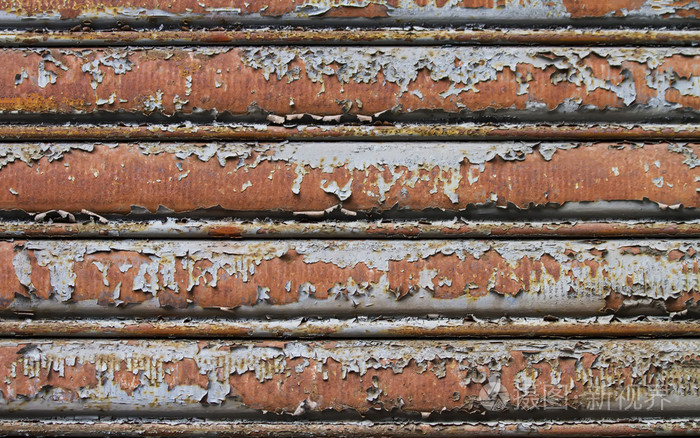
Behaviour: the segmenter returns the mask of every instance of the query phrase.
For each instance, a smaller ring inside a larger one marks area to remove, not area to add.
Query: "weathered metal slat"
[[[396,210],[419,211],[429,209],[459,211],[471,206],[513,206],[520,209],[569,203],[601,201],[646,201],[689,208],[700,208],[700,143],[536,143],[514,142],[486,143],[357,143],[336,142],[265,144],[217,143],[100,144],[84,143],[0,144],[0,209],[38,212],[53,209],[78,212],[85,208],[99,214],[126,214],[137,206],[153,213],[163,208],[178,213],[215,207],[234,212],[299,211],[322,212],[339,204],[349,212],[375,213]]]
[[[691,240],[548,241],[438,240],[282,240],[234,242],[221,241],[61,240],[0,242],[0,306],[6,315],[18,313],[53,317],[80,316],[211,316],[231,318],[283,318],[325,316],[348,318],[359,316],[428,316],[498,318],[506,315],[516,317],[594,317],[616,312],[619,316],[696,314],[700,276],[698,264],[699,241]]]
[[[303,419],[318,413],[327,421],[354,414],[383,418],[440,415],[446,412],[461,420],[499,419],[520,415],[530,419],[567,419],[571,415],[605,415],[613,418],[654,417],[670,412],[679,417],[697,414],[700,403],[699,341],[695,339],[649,340],[624,339],[620,340],[407,341],[259,341],[72,340],[0,340],[0,385],[3,401],[0,412],[15,417],[34,415],[87,415],[192,417],[197,416],[227,416],[254,419],[265,413],[284,414]]]
[[[592,28],[577,29],[568,27],[552,29],[508,28],[495,29],[489,28],[390,28],[386,29],[364,28],[283,28],[271,27],[236,30],[165,30],[121,31],[117,30],[101,31],[0,31],[0,46],[9,47],[27,46],[44,47],[89,47],[131,45],[138,46],[185,45],[304,44],[322,44],[345,45],[351,44],[378,45],[420,44],[425,45],[458,44],[485,44],[593,45],[695,45],[700,39],[700,30],[659,28],[622,29]]]
[[[108,138],[112,141],[158,140],[163,141],[278,141],[323,140],[327,141],[372,139],[393,141],[414,140],[436,141],[451,140],[471,141],[478,140],[496,140],[511,141],[515,139],[540,141],[549,140],[572,141],[665,140],[669,141],[700,140],[700,125],[684,123],[474,123],[388,123],[375,116],[371,125],[347,124],[309,124],[303,120],[298,123],[292,121],[283,125],[274,125],[258,123],[219,123],[195,124],[187,122],[181,123],[159,124],[106,123],[102,124],[76,123],[53,124],[44,122],[40,124],[0,123],[0,141],[103,141]]]
[[[54,436],[171,436],[281,437],[313,436],[318,437],[421,437],[510,436],[514,437],[537,436],[666,436],[697,435],[700,431],[700,423],[694,418],[661,418],[618,421],[606,419],[581,419],[574,421],[538,421],[526,420],[463,422],[427,422],[403,421],[399,423],[362,421],[317,422],[284,422],[262,421],[248,422],[240,420],[160,419],[42,419],[0,420],[0,433],[39,435],[50,434]]]
[[[434,120],[435,114],[463,118],[488,114],[494,117],[518,116],[530,120],[646,120],[685,117],[697,118],[700,113],[700,48],[649,48],[481,47],[312,47],[266,46],[246,47],[69,49],[1,49],[0,64],[12,67],[0,69],[0,81],[9,85],[0,89],[0,113],[7,121],[34,115],[52,116],[66,120],[109,120],[149,116],[188,118],[192,120],[238,119],[259,120],[264,113],[272,123],[297,122],[307,113],[321,122],[340,122],[342,114],[365,123],[377,114],[399,119],[408,117]]]
[[[206,220],[169,218],[144,221],[134,221],[109,220],[105,224],[89,214],[78,214],[78,222],[72,223],[53,222],[57,217],[44,222],[23,220],[11,221],[0,221],[0,238],[91,238],[194,239],[230,238],[241,239],[277,239],[410,238],[445,239],[466,238],[533,238],[542,237],[599,238],[700,237],[700,220],[694,219],[685,220],[605,221],[583,220],[533,221],[505,221],[471,220],[458,218],[447,220],[358,220],[354,221],[320,220],[311,222],[292,220],[262,220],[210,219]]]
[[[570,0],[530,1],[504,0],[300,0],[261,1],[221,0],[204,2],[193,0],[164,1],[160,0],[85,0],[80,2],[35,0],[3,0],[0,4],[0,24],[11,27],[67,27],[79,25],[102,27],[177,25],[212,26],[247,24],[344,24],[353,23],[371,25],[422,24],[461,24],[465,23],[484,24],[505,23],[518,24],[529,23],[538,25],[595,23],[599,25],[639,24],[652,25],[695,24],[700,17],[700,6],[693,0]]]
[[[35,315],[29,317],[25,314],[22,319],[5,316],[0,319],[0,336],[24,337],[161,338],[179,337],[204,339],[209,338],[354,338],[358,339],[371,338],[514,338],[555,337],[588,338],[651,337],[700,337],[700,321],[688,319],[672,319],[668,317],[637,317],[629,318],[608,316],[587,318],[556,318],[552,316],[541,318],[508,317],[484,319],[472,318],[410,317],[357,317],[348,319],[299,317],[286,319],[239,319],[222,317],[208,318],[173,317],[137,318],[96,318],[90,317],[51,319]]]

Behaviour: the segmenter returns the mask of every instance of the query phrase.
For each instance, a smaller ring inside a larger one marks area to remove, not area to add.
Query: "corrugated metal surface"
[[[128,213],[138,206],[153,213],[162,208],[178,213],[214,207],[237,212],[255,212],[275,210],[282,212],[320,211],[339,205],[352,212],[363,213],[396,210],[418,211],[432,209],[461,211],[470,206],[511,206],[521,209],[568,203],[600,201],[644,201],[695,208],[700,201],[696,188],[700,188],[700,143],[646,143],[502,142],[488,143],[423,142],[418,146],[410,143],[364,142],[257,144],[225,143],[143,143],[119,144],[63,143],[0,144],[0,208],[38,212],[50,209],[77,211],[85,208],[102,215]]]
[[[266,117],[275,124],[308,116],[322,122],[342,121],[342,115],[360,122],[380,113],[390,118],[419,117],[421,112],[437,112],[445,117],[490,111],[495,115],[543,118],[602,117],[601,110],[607,109],[604,119],[645,120],[652,116],[696,118],[700,107],[700,96],[697,92],[700,48],[480,47],[390,47],[386,48],[255,46],[251,47],[163,48],[120,48],[87,50],[57,49],[7,49],[0,51],[0,63],[11,67],[0,72],[0,80],[8,85],[0,96],[0,112],[9,115],[51,115],[65,120],[65,116],[91,118],[152,116],[194,118],[205,120]]]
[[[699,380],[700,114],[700,5],[692,0],[473,0],[85,1],[0,0],[0,279],[0,434],[85,436],[174,435],[287,436],[670,435],[699,433]]]
[[[592,317],[605,315],[610,310],[629,315],[666,315],[694,310],[700,282],[697,253],[700,249],[697,241],[659,240],[602,242],[430,240],[413,241],[321,240],[245,242],[177,241],[34,241],[0,242],[0,274],[4,280],[0,298],[0,310],[22,309],[58,316],[76,312],[91,316],[100,313],[125,316],[154,313],[161,307],[192,316],[206,314],[206,309],[226,310],[232,316],[254,317],[426,315],[492,317],[507,315],[530,317],[547,315]]]
[[[28,415],[52,415],[58,410],[66,413],[169,416],[194,415],[255,415],[261,411],[298,417],[319,413],[328,419],[341,418],[344,410],[356,414],[427,415],[451,413],[467,418],[516,416],[521,412],[535,411],[540,418],[555,417],[570,407],[582,415],[601,413],[613,416],[652,417],[669,410],[680,415],[698,414],[698,340],[550,341],[403,341],[265,342],[171,341],[46,341],[38,339],[27,343],[14,341],[0,342],[4,409]]]

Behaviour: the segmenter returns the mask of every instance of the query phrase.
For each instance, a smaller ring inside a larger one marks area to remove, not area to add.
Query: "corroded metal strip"
[[[404,415],[451,413],[464,420],[480,420],[486,412],[495,417],[522,414],[543,418],[566,418],[570,415],[605,414],[613,418],[650,417],[669,412],[679,416],[695,415],[700,405],[699,340],[598,340],[406,341],[344,341],[322,342],[279,341],[238,341],[0,340],[0,386],[3,396],[0,412],[17,416],[61,411],[63,415],[108,413],[113,416],[142,415],[179,417],[229,415],[251,418],[265,412],[303,418],[318,412],[331,422],[339,411],[389,418]]]
[[[528,44],[551,45],[691,45],[700,40],[700,31],[684,29],[615,29],[597,28],[575,29],[570,28],[546,29],[512,28],[496,29],[450,28],[432,29],[424,28],[406,29],[326,28],[322,29],[282,28],[271,27],[263,29],[237,30],[208,30],[108,31],[43,31],[39,32],[23,31],[0,31],[0,46],[9,47],[24,46],[47,47],[90,47],[127,45],[138,46],[182,45],[225,45],[268,44],[329,44],[341,45],[354,44],[378,45],[419,44],[428,45],[451,44]]]
[[[626,237],[700,237],[700,220],[670,221],[566,221],[480,221],[457,218],[449,220],[408,220],[350,221],[322,220],[311,222],[288,220],[204,220],[188,219],[184,221],[173,218],[145,221],[127,221],[111,220],[106,223],[95,222],[92,216],[79,217],[81,222],[71,223],[16,221],[0,221],[0,238],[161,238],[176,239],[181,238],[296,239],[369,238],[375,239],[416,237],[435,239],[441,238],[538,237],[597,238]]]
[[[2,0],[0,4],[0,23],[9,27],[66,27],[75,25],[114,26],[157,26],[162,24],[215,26],[245,24],[342,24],[353,23],[379,25],[406,23],[416,24],[505,23],[519,24],[530,23],[542,25],[587,23],[606,24],[644,23],[648,25],[681,23],[696,24],[700,15],[700,6],[693,0],[612,0],[605,2],[597,0],[530,0],[526,1],[500,0],[282,0],[271,3],[267,1],[221,0],[204,2],[193,0],[166,1],[162,0],[86,0],[79,2],[65,0],[57,1],[35,0]]]
[[[0,70],[0,81],[9,85],[0,89],[0,113],[8,120],[31,115],[50,115],[112,120],[116,117],[172,116],[213,121],[215,117],[257,120],[265,113],[272,124],[303,120],[304,115],[318,122],[338,122],[343,114],[364,123],[379,115],[393,119],[411,116],[430,120],[432,113],[470,117],[492,112],[496,116],[518,115],[535,119],[579,120],[584,115],[593,120],[647,120],[651,117],[700,116],[700,48],[643,48],[483,47],[311,47],[255,47],[65,49],[5,49],[0,52],[0,64],[12,67]]]
[[[266,437],[296,437],[303,436],[326,437],[394,437],[398,438],[417,437],[461,437],[468,436],[492,437],[510,436],[514,437],[537,436],[553,437],[570,436],[672,436],[687,435],[694,436],[700,433],[700,423],[694,418],[662,418],[615,421],[606,419],[566,421],[542,421],[520,420],[481,422],[426,422],[402,421],[398,423],[362,421],[314,422],[248,422],[240,420],[162,419],[75,419],[71,420],[43,419],[0,420],[0,433],[14,435],[93,436],[167,436]]]
[[[383,123],[373,119],[376,124],[367,126],[354,124],[324,125],[289,124],[283,125],[224,123],[200,124],[185,123],[179,124],[45,124],[0,124],[0,141],[103,141],[106,137],[113,141],[155,140],[170,141],[197,141],[220,140],[240,141],[311,140],[359,140],[366,139],[439,141],[444,140],[500,140],[511,141],[515,138],[522,140],[591,140],[595,141],[618,140],[700,140],[700,126],[695,124],[615,123],[586,123],[576,124],[524,123],[512,124],[468,123],[446,124],[416,123]]]
[[[216,241],[132,241],[37,240],[0,243],[0,305],[6,313],[31,313],[56,317],[93,315],[140,316],[148,315],[240,317],[244,318],[333,316],[343,318],[358,316],[428,316],[496,318],[506,315],[517,317],[594,317],[614,312],[622,316],[696,313],[700,278],[698,263],[699,241],[683,240],[556,241],[408,240],[277,240],[238,242]]]
[[[550,316],[543,318],[502,318],[482,319],[406,317],[399,318],[358,317],[350,319],[323,318],[258,319],[202,318],[91,318],[87,317],[64,319],[29,318],[24,314],[25,319],[0,318],[0,336],[72,337],[169,338],[175,337],[190,338],[403,338],[411,337],[424,338],[465,337],[469,338],[542,337],[602,338],[609,337],[700,337],[700,320],[671,320],[666,317],[624,318],[611,317],[573,318],[557,318]]]
[[[86,207],[97,214],[124,214],[139,206],[153,213],[162,207],[176,213],[216,207],[229,211],[245,212],[276,211],[323,211],[340,204],[350,212],[374,212],[435,209],[459,211],[471,206],[514,206],[521,209],[551,204],[560,205],[569,202],[619,201],[645,201],[694,208],[700,207],[700,144],[674,143],[662,144],[604,143],[379,143],[335,142],[266,144],[217,143],[193,144],[176,143],[98,144],[85,143],[23,144],[0,144],[0,210],[18,209],[34,213],[55,208],[76,213]]]

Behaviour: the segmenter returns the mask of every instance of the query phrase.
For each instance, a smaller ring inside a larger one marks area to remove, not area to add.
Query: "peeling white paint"
[[[147,257],[133,274],[133,289],[156,296],[160,291],[168,289],[176,293],[190,292],[195,285],[216,288],[221,278],[232,276],[258,287],[258,300],[252,307],[254,312],[304,312],[348,309],[338,298],[345,298],[350,305],[405,312],[415,303],[421,310],[431,306],[438,312],[502,312],[508,309],[509,314],[547,308],[559,314],[567,311],[597,314],[608,294],[616,293],[637,299],[666,300],[679,297],[682,293],[700,288],[700,272],[693,272],[692,266],[700,247],[693,241],[654,240],[636,241],[616,241],[595,243],[550,241],[500,241],[462,240],[456,241],[422,240],[420,246],[410,241],[353,240],[342,241],[322,240],[291,240],[247,243],[223,242],[125,241],[34,241],[27,243],[14,259],[15,271],[20,283],[31,289],[31,270],[23,251],[31,251],[40,266],[48,267],[53,294],[59,302],[70,300],[75,285],[74,260],[81,261],[89,254],[97,255],[113,251],[137,252]],[[453,256],[462,261],[481,259],[486,253],[502,258],[512,273],[525,259],[533,262],[547,258],[556,262],[555,268],[545,268],[531,272],[529,278],[512,278],[518,285],[528,281],[530,285],[514,296],[499,290],[497,286],[504,272],[494,271],[489,276],[487,290],[496,294],[479,298],[478,302],[464,301],[464,297],[449,299],[432,297],[435,292],[446,285],[467,292],[471,284],[457,284],[451,271],[425,266],[415,279],[409,279],[410,291],[398,291],[389,283],[392,262],[409,263],[429,262],[436,255]],[[256,277],[256,268],[266,261],[281,257],[293,251],[301,257],[300,262],[310,265],[317,263],[331,264],[342,270],[362,265],[380,273],[376,280],[361,283],[344,273],[327,292],[337,300],[315,300],[318,280],[306,279],[299,287],[299,301],[280,306],[268,303],[272,291],[264,278]],[[185,289],[175,280],[175,272],[183,270],[189,275]],[[108,271],[118,267],[101,262],[96,267],[101,271],[106,287]],[[684,256],[683,261],[671,260],[669,253],[679,250]],[[407,292],[409,296],[397,303],[396,298]]]
[[[352,82],[359,84],[376,83],[381,75],[385,84],[395,84],[400,88],[399,96],[410,91],[420,72],[427,71],[432,81],[447,81],[451,85],[440,97],[447,98],[467,91],[478,92],[478,84],[496,80],[500,74],[508,70],[518,77],[518,65],[540,70],[555,68],[550,80],[554,84],[565,82],[584,88],[589,93],[599,89],[613,92],[625,106],[636,104],[649,108],[669,108],[679,106],[665,100],[666,91],[675,85],[688,93],[695,92],[695,85],[685,86],[672,70],[654,71],[646,80],[646,85],[659,91],[649,102],[639,101],[636,90],[638,86],[629,70],[624,68],[625,63],[645,64],[650,70],[658,68],[668,58],[675,55],[698,56],[697,49],[674,48],[670,49],[646,49],[626,48],[496,47],[412,48],[408,50],[393,48],[306,47],[281,49],[277,47],[253,47],[241,49],[243,64],[259,70],[268,81],[274,75],[278,81],[292,82],[301,79],[303,74],[299,69],[290,67],[293,60],[298,59],[303,62],[306,78],[321,85],[321,94],[325,88],[324,81],[334,78],[342,85]],[[585,65],[589,57],[602,57],[611,67],[621,67],[622,82],[597,77],[591,68]],[[579,110],[583,103],[570,100],[559,106],[556,110],[566,114]],[[520,79],[520,94],[527,94],[528,77]]]
[[[454,389],[458,394],[465,385],[503,385],[505,368],[523,364],[513,378],[514,387],[507,390],[509,410],[525,412],[528,408],[517,403],[543,383],[537,365],[547,365],[551,368],[549,384],[560,396],[560,400],[549,399],[550,407],[573,407],[586,412],[621,412],[621,407],[598,407],[591,402],[604,391],[616,401],[647,400],[660,388],[664,389],[665,406],[654,406],[653,412],[674,409],[688,410],[694,407],[700,394],[700,374],[695,366],[698,341],[693,339],[619,341],[615,340],[522,340],[474,341],[454,340],[450,342],[414,340],[303,342],[147,341],[54,341],[38,339],[26,344],[10,340],[0,341],[0,348],[19,350],[11,365],[15,372],[6,385],[14,390],[14,383],[36,378],[43,379],[49,370],[66,377],[72,368],[95,367],[94,382],[76,389],[79,399],[61,396],[61,386],[48,387],[46,393],[32,387],[23,398],[12,393],[6,394],[0,411],[15,410],[29,414],[46,403],[70,412],[91,409],[120,412],[136,409],[153,413],[170,412],[177,408],[185,408],[189,412],[224,412],[251,413],[262,407],[250,407],[238,395],[244,388],[238,376],[253,372],[260,391],[272,391],[276,383],[306,375],[307,379],[316,377],[312,392],[286,412],[301,415],[310,410],[327,409],[330,402],[311,398],[352,375],[360,382],[362,392],[369,387],[368,396],[347,397],[348,407],[362,412],[372,409],[387,396],[412,395],[383,382],[374,371],[383,371],[382,375],[407,374],[417,381],[428,378],[419,376],[428,373],[438,379],[447,377],[461,379],[462,384]],[[175,386],[169,386],[166,381],[174,366],[186,360],[195,361],[197,373],[206,377],[207,387],[182,382],[184,376],[174,375]],[[141,384],[130,393],[121,388],[117,372],[134,374]],[[565,359],[575,359],[575,375],[563,373]],[[340,366],[340,373],[331,377],[328,368],[331,363]],[[440,411],[448,402],[438,402],[431,410]],[[583,366],[584,357],[593,359],[592,364]],[[635,412],[649,411],[647,406],[634,408]],[[459,410],[469,410],[469,405],[463,405]],[[619,375],[627,376],[624,384]]]

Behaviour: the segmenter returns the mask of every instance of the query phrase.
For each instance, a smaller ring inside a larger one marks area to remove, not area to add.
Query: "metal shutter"
[[[693,434],[700,432],[700,239],[700,48],[700,4],[690,0],[447,0],[0,0],[0,381],[0,434],[81,436],[128,435],[337,436],[592,435]]]

